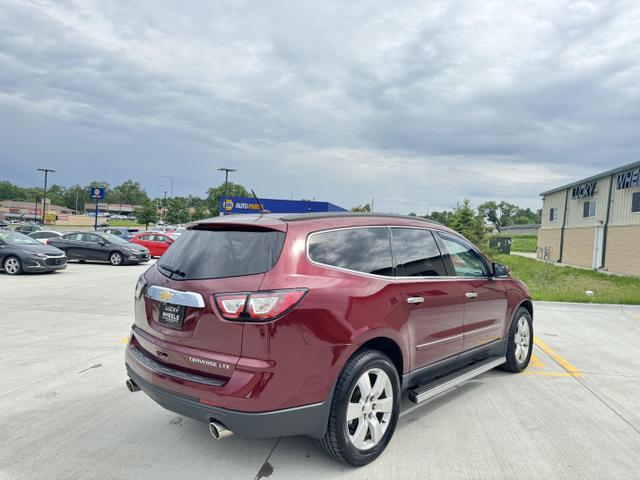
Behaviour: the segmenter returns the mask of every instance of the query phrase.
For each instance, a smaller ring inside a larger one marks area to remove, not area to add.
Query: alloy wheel
[[[20,270],[20,263],[18,259],[17,258],[11,257],[5,261],[5,263],[4,268],[7,274],[13,275],[17,274]]]
[[[114,265],[120,265],[122,262],[122,258],[121,254],[117,253],[113,253],[110,258],[111,264]]]
[[[518,363],[524,363],[526,360],[528,355],[531,342],[529,324],[526,318],[523,316],[519,319],[514,337],[515,347],[515,356]]]
[[[358,380],[353,389],[347,405],[346,424],[349,439],[353,446],[360,450],[370,450],[380,443],[389,425],[394,407],[394,397],[393,386],[389,377],[382,369],[374,368],[364,372]]]

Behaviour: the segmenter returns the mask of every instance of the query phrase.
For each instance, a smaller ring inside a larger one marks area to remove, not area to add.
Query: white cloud
[[[637,137],[639,114],[640,5],[635,2],[538,2],[530,5],[496,0],[484,2],[314,2],[191,2],[179,4],[163,1],[0,1],[0,121],[7,127],[0,130],[7,172],[21,183],[34,183],[34,163],[60,161],[70,183],[101,177],[116,183],[130,177],[139,178],[153,195],[164,172],[174,171],[178,193],[200,193],[219,180],[211,172],[224,163],[239,168],[236,180],[256,188],[262,196],[322,197],[348,207],[375,198],[380,209],[402,212],[441,209],[469,196],[474,201],[505,199],[536,207],[540,190],[639,158]],[[100,158],[99,171],[85,169],[87,158]],[[23,138],[39,139],[37,146]]]

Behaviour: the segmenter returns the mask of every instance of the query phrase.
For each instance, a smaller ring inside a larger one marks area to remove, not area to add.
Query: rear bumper
[[[322,438],[325,433],[333,395],[333,389],[323,402],[309,405],[279,410],[263,412],[244,412],[215,407],[201,403],[198,399],[174,393],[160,388],[146,381],[127,364],[126,367],[129,377],[137,383],[141,390],[163,407],[173,412],[207,423],[214,420],[224,425],[233,432],[241,436],[258,438],[301,435],[305,435],[315,438]]]

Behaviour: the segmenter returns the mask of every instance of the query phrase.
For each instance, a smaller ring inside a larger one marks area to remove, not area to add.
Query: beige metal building
[[[602,269],[613,272],[640,276],[640,162],[636,162],[576,182],[541,193],[543,199],[542,220],[538,235],[537,257],[541,259],[584,267]]]

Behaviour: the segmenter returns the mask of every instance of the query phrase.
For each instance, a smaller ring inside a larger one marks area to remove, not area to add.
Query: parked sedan
[[[114,235],[102,232],[75,232],[66,234],[59,238],[49,240],[49,244],[61,249],[65,252],[69,260],[90,261],[102,261],[111,263],[113,265],[120,265],[130,263],[139,263],[148,261],[150,258],[149,250],[139,245],[133,244]]]
[[[63,234],[59,232],[50,230],[42,230],[40,231],[36,231],[28,234],[29,237],[37,240],[42,243],[47,244],[50,239],[55,238],[60,238]]]
[[[43,229],[39,226],[35,224],[23,224],[15,228],[15,231],[22,233],[26,235],[33,232],[42,230]]]
[[[175,239],[172,235],[158,232],[144,232],[134,236],[130,241],[132,243],[144,246],[149,250],[151,256],[159,257],[163,255]]]
[[[16,275],[25,272],[47,272],[66,268],[67,259],[63,251],[51,246],[45,245],[21,233],[8,230],[0,230],[0,268],[10,275]]]

